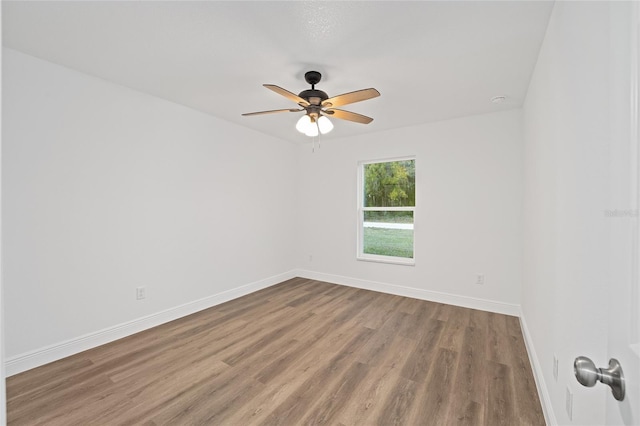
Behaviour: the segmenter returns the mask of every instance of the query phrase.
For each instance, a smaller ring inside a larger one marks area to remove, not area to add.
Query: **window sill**
[[[356,256],[358,261],[393,264],[409,266],[415,266],[415,259],[411,258],[406,258],[387,256],[375,255],[365,254]]]

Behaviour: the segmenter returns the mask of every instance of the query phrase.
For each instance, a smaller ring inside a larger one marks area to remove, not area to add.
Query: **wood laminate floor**
[[[11,425],[37,424],[50,425],[297,425],[308,424],[351,425],[545,425],[518,318],[297,278],[143,332],[8,378],[7,382],[8,418]]]

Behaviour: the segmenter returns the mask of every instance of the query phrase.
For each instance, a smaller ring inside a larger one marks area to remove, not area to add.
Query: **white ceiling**
[[[309,88],[302,75],[309,70],[321,71],[324,79],[316,86],[331,96],[373,86],[380,91],[381,97],[341,108],[375,118],[369,126],[333,119],[336,129],[324,137],[340,137],[522,106],[553,4],[545,1],[337,2],[316,1],[292,2],[188,2],[184,1],[140,2],[2,2],[3,45],[22,52],[187,106],[292,142],[309,140],[293,128],[300,112],[242,117],[244,112],[297,107],[294,103],[260,86],[264,83],[275,84],[296,93]],[[503,104],[492,104],[489,99],[497,95],[509,96]]]

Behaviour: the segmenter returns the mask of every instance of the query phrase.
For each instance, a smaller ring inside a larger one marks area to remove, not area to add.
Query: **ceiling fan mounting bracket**
[[[320,82],[322,76],[320,72],[316,71],[309,71],[305,73],[305,79],[307,83],[313,86],[318,83]]]

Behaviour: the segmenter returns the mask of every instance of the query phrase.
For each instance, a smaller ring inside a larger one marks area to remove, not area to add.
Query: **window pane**
[[[364,164],[364,194],[363,199],[364,207],[402,207],[415,206],[415,160],[399,161]]]
[[[413,258],[413,212],[409,211],[364,211],[363,236],[363,253],[408,258]]]

